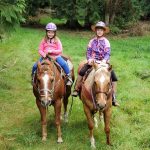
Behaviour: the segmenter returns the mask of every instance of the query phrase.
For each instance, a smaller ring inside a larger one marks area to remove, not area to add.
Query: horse
[[[90,139],[91,147],[94,148],[95,148],[95,141],[93,133],[94,126],[94,122],[95,120],[94,116],[98,111],[100,116],[103,115],[105,125],[104,128],[106,136],[106,143],[109,145],[111,145],[110,140],[110,121],[111,115],[112,109],[111,111],[112,103],[112,92],[111,73],[111,68],[112,68],[110,64],[106,64],[96,61],[98,62],[94,62],[92,66],[92,69],[88,75],[86,74],[83,78],[83,80],[80,93],[80,98],[83,104],[84,112],[86,116],[90,133]]]
[[[62,103],[63,101],[64,109],[64,119],[67,120],[67,109],[68,99],[71,93],[71,86],[66,86],[65,82],[66,82],[63,71],[61,68],[52,58],[49,57],[44,59],[43,60],[41,63],[39,61],[38,64],[37,71],[34,78],[33,91],[34,95],[36,99],[36,103],[38,108],[40,112],[41,117],[42,133],[42,141],[45,141],[47,138],[47,122],[46,118],[48,106],[50,105],[54,106],[55,116],[55,122],[57,130],[57,141],[58,143],[62,143],[63,142],[62,138],[61,127],[61,109]],[[74,82],[74,69],[72,64],[71,75],[72,75],[72,79]]]

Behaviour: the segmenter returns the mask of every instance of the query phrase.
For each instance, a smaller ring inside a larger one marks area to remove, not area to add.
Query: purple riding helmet
[[[57,26],[53,23],[49,23],[47,24],[45,29],[48,31],[56,31],[57,30]]]

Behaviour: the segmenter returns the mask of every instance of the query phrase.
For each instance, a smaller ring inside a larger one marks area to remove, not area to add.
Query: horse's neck
[[[93,84],[94,80],[94,78],[95,70],[93,69],[89,74],[85,81],[84,80],[84,85],[88,91],[89,90],[90,90]]]

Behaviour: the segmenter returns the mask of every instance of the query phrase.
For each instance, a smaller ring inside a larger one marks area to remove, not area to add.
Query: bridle
[[[106,95],[106,97],[108,97],[112,90],[112,83],[110,78],[109,88],[108,91],[102,91],[101,89],[97,90],[96,91],[94,84],[96,83],[93,83],[93,87],[91,92],[93,104],[96,110],[96,100],[95,96],[100,93]],[[100,69],[102,68],[100,66],[95,72],[95,73]]]
[[[112,84],[110,80],[109,87],[108,91],[97,90],[96,89],[95,94],[97,94],[101,93],[106,95],[107,97],[111,91],[112,87]]]
[[[46,95],[40,93],[42,92],[45,91],[43,92],[48,92],[51,97],[53,97],[54,89],[53,87],[51,90],[47,89],[39,89],[38,87],[38,92],[41,97]]]
[[[41,90],[38,86],[37,88],[38,92],[40,96],[41,97],[46,95],[42,94],[40,93],[42,92],[48,92],[52,99],[54,95],[55,82],[56,78],[55,80],[56,73],[56,69],[54,65],[55,65],[52,59],[51,62],[53,62],[53,80],[54,78],[51,89],[44,88],[42,89]]]

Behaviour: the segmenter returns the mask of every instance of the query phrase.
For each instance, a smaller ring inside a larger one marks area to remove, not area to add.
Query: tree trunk
[[[115,0],[115,2],[111,3],[111,6],[110,6],[112,9],[110,15],[109,21],[111,21],[108,23],[113,24],[114,20],[116,16],[117,8],[119,5],[120,0]]]
[[[110,1],[112,0],[105,0],[105,21],[106,25],[109,25],[110,11]]]
[[[89,18],[91,11],[90,12],[90,7],[89,6],[91,5],[88,5],[87,8],[87,13],[84,20],[84,27],[86,28],[90,28],[90,27],[92,23],[91,23]]]

